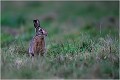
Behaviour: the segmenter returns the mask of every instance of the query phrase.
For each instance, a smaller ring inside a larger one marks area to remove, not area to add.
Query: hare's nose
[[[47,34],[44,35],[47,36]]]
[[[43,29],[43,33],[46,37],[47,36],[47,32],[44,30]]]
[[[47,32],[43,33],[46,35],[44,36],[47,36]]]

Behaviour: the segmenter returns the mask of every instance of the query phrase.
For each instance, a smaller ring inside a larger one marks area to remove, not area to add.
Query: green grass
[[[107,16],[113,16],[113,18],[118,17],[118,2],[108,2],[108,4],[105,2],[96,2],[98,3],[92,2],[62,2],[58,3],[52,2],[23,2],[26,4],[21,6],[19,5],[5,5],[8,4],[12,4],[12,2],[2,2],[2,8],[4,4],[4,8],[2,10],[1,23],[2,27],[1,40],[1,78],[4,79],[41,79],[39,78],[46,79],[55,79],[62,78],[67,79],[90,78],[99,79],[97,78],[104,79],[118,79],[119,77],[119,38],[118,34],[117,25],[112,24],[108,25],[109,23],[106,18],[104,22],[105,26],[102,26],[102,29],[100,30],[98,25],[95,25],[98,23]],[[35,34],[33,25],[32,20],[36,18],[41,19],[41,24],[43,28],[47,30],[48,34],[46,38],[46,47],[47,51],[44,57],[39,56],[32,58],[27,55],[28,51],[29,43],[32,38]],[[53,15],[49,15],[52,11]],[[14,31],[17,34],[13,34]]]
[[[95,41],[87,36],[86,36],[85,34],[83,39],[81,36],[81,41],[77,40],[64,42],[51,44],[51,45],[48,44],[47,47],[50,46],[47,52],[47,54],[43,57],[35,57],[33,62],[32,58],[28,57],[26,53],[28,52],[26,51],[28,46],[22,45],[20,42],[11,44],[9,48],[2,48],[2,78],[28,78],[26,79],[33,78],[92,78],[90,77],[97,78],[118,78],[118,66],[119,64],[118,59],[119,61],[118,52],[118,46],[116,46],[118,42],[113,40],[109,43],[108,44],[109,39],[105,38],[99,38]],[[9,72],[9,75],[7,75],[6,71]]]

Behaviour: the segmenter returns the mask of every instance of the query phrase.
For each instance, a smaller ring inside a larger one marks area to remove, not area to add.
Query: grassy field
[[[60,79],[62,78],[67,79],[88,78],[99,79],[97,78],[104,79],[102,78],[109,79],[118,79],[119,77],[119,21],[118,19],[119,15],[119,9],[118,2],[93,2],[95,1],[89,2],[81,2],[83,1],[75,2],[51,2],[53,1],[47,2],[48,1],[43,2],[31,1],[27,2],[27,1],[22,2],[16,1],[17,2],[7,1],[2,1],[1,4],[1,78],[4,79],[41,79],[39,78],[46,79]],[[46,38],[46,45],[47,51],[44,57],[39,56],[37,57],[31,58],[27,55],[28,51],[29,43],[35,33],[34,31],[33,20],[35,19],[39,19],[43,28],[47,30],[48,34]]]

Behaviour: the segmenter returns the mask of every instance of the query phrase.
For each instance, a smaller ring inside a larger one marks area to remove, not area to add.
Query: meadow
[[[92,2],[84,1],[55,1],[57,2],[49,1],[40,1],[42,2],[36,1],[1,1],[1,42],[1,78],[4,79],[87,79],[119,79],[119,1],[90,1]],[[48,36],[46,36],[46,47],[47,51],[44,57],[39,56],[32,58],[27,55],[28,51],[29,43],[35,33],[33,23],[33,19],[39,19],[41,23],[42,28],[46,29]]]

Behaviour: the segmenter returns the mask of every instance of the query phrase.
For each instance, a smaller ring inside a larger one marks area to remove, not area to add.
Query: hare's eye
[[[43,29],[39,28],[39,31],[42,32],[42,30]]]

